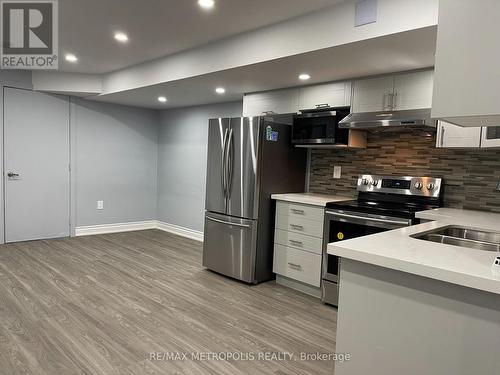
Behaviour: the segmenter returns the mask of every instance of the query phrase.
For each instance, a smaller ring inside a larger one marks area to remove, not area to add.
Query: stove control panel
[[[357,190],[361,192],[374,192],[391,194],[408,195],[431,197],[435,198],[440,197],[442,180],[440,178],[426,177],[396,176],[363,175],[362,175],[360,175],[357,184]]]

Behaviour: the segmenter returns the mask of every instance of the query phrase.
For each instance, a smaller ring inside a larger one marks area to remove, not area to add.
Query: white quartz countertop
[[[272,194],[271,197],[272,199],[284,201],[325,207],[328,202],[336,202],[341,201],[352,200],[353,198],[346,197],[334,195],[328,195],[308,193],[286,193],[284,194]]]
[[[443,244],[411,238],[411,235],[449,225],[462,225],[478,229],[500,231],[500,214],[475,211],[440,208],[432,210],[421,212],[416,217],[433,221],[417,225],[357,238],[336,243],[330,243],[327,247],[328,254],[334,255],[426,277],[455,284],[500,294],[500,275],[491,269],[496,256],[500,256],[500,253]]]

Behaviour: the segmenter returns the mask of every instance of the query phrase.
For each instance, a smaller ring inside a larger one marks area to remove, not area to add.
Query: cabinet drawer
[[[275,229],[275,243],[281,245],[295,248],[315,253],[321,255],[322,253],[322,240],[321,238],[309,236],[279,229]]]
[[[321,272],[321,255],[316,254],[275,244],[274,249],[274,254],[273,271],[277,274],[309,284],[318,287],[320,286]]]
[[[323,222],[309,220],[299,217],[293,217],[285,215],[276,215],[276,228],[306,235],[322,238],[323,234]]]
[[[296,217],[323,222],[324,218],[324,208],[300,204],[278,201],[277,204],[277,210],[276,208],[277,215],[289,215],[292,217]]]

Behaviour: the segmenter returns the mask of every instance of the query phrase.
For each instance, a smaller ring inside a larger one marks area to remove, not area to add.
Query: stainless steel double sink
[[[500,252],[500,232],[491,232],[460,226],[455,226],[451,225],[420,233],[409,236],[416,239],[417,239],[452,245],[474,249],[496,252]]]

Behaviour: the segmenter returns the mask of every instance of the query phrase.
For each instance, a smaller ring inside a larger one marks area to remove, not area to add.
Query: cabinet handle
[[[441,136],[440,145],[442,148],[444,144],[445,128],[444,124],[441,124]]]
[[[296,209],[292,209],[294,208],[290,209],[292,213],[297,214],[303,215],[305,214],[304,210]]]
[[[394,94],[390,94],[391,98],[391,102],[390,107],[391,105],[391,109],[395,110],[397,107],[397,102],[396,102],[398,95],[398,93],[392,93]]]
[[[288,262],[289,267],[297,270],[302,270],[302,269],[301,265],[293,263]]]
[[[289,241],[292,245],[301,246],[304,244],[302,243],[304,242],[300,241],[289,239]]]
[[[302,230],[305,228],[302,225],[290,224],[290,227],[293,229],[298,230]]]
[[[384,93],[383,100],[383,110],[385,110],[388,108],[387,101],[388,103],[388,98],[389,94],[387,92],[385,95]]]

